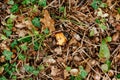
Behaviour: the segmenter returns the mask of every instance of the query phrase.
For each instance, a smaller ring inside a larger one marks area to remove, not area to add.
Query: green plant
[[[2,34],[1,37],[2,40],[6,40],[8,38],[6,36]]]
[[[87,75],[88,73],[84,70],[83,66],[79,66],[80,73],[79,74],[83,80]]]
[[[18,55],[18,59],[21,60],[25,60],[26,58],[26,56],[24,54],[20,53]]]
[[[46,68],[42,65],[39,65],[38,68],[40,71],[45,69]]]
[[[3,31],[6,35],[8,38],[12,33],[12,31],[10,30],[4,29]]]
[[[66,7],[62,6],[58,8],[60,9],[59,10],[60,12],[64,12],[65,8]]]
[[[107,4],[105,3],[101,3],[100,6],[102,8],[106,8],[107,6]]]
[[[4,29],[3,31],[6,35],[8,38],[12,33],[12,31],[10,30]]]
[[[36,17],[32,20],[32,24],[36,27],[40,27],[40,19]]]
[[[83,66],[79,66],[79,71],[80,71],[78,75],[79,76],[75,76],[71,75],[70,80],[83,80],[85,78],[87,78],[85,77],[89,74],[84,70]]]
[[[102,23],[97,25],[102,29],[105,30],[108,28]]]
[[[94,36],[95,32],[94,29],[91,29],[90,32],[90,37]]]
[[[31,0],[23,0],[22,3],[22,4],[27,5],[31,3]]]
[[[45,28],[47,29],[43,29],[45,30],[43,31],[45,35],[48,35],[50,32],[48,28]]]
[[[14,0],[9,0],[8,3],[8,4],[13,5],[14,4]]]
[[[111,62],[112,61],[108,60],[103,64],[102,63],[101,68],[104,72],[108,72],[110,70],[111,66]]]
[[[108,35],[105,39],[106,42],[111,42],[112,40],[113,39],[109,36]]]
[[[12,48],[14,48],[18,43],[16,39],[10,44],[11,49]]]
[[[106,22],[104,18],[100,19],[101,20],[97,19],[95,21],[102,30],[106,30],[107,28],[107,26],[105,26],[105,22]]]
[[[35,41],[34,44],[34,50],[38,50],[39,49],[39,45],[38,41]]]
[[[20,38],[19,37],[18,42],[30,42],[32,38],[29,34],[28,36],[22,37],[24,38]]]
[[[26,51],[28,48],[26,44],[23,44],[20,46],[21,50]]]
[[[39,6],[45,7],[46,5],[47,0],[39,0],[38,3]]]
[[[120,79],[120,74],[117,74],[116,77],[118,79]]]
[[[11,77],[15,75],[12,73],[16,72],[16,63],[11,63],[13,64],[7,63],[6,63],[3,65],[5,73],[7,76],[7,78],[13,78]],[[4,77],[5,77],[5,76],[4,75]]]
[[[13,79],[11,80],[17,80],[17,76],[15,75],[14,74],[11,78]]]
[[[108,38],[110,37],[103,39],[100,46],[99,55],[100,58],[106,58],[108,60],[110,57],[110,53],[109,49],[107,45],[107,42],[111,41],[112,40]],[[107,38],[107,41],[106,40]]]
[[[120,8],[117,8],[118,13],[120,14]]]
[[[10,16],[7,20],[5,26],[9,29],[7,30],[12,30],[14,23],[14,19],[17,17],[15,15],[11,14],[10,15]]]
[[[39,72],[40,71],[36,69],[32,66],[26,65],[24,65],[24,67],[26,71],[26,72],[31,73],[32,73],[37,76]]]
[[[18,5],[19,4],[15,4],[11,7],[10,11],[13,13],[17,12],[19,10]]]
[[[66,70],[69,72],[71,69],[71,67],[66,67]]]
[[[4,76],[0,76],[0,80],[6,80],[8,79]]]
[[[4,55],[6,60],[11,60],[11,56],[14,54],[10,51],[6,50],[4,50],[2,54]]]
[[[22,38],[18,39],[19,42],[28,42],[30,46],[32,44],[34,45],[34,48],[35,50],[42,49],[42,46],[43,46],[43,42],[45,40],[46,37],[49,34],[41,33],[41,34],[39,34],[35,32],[35,34],[33,36],[32,35],[29,35]],[[33,40],[33,42],[32,41]],[[33,39],[32,39],[33,38]],[[34,43],[33,43],[34,42]]]
[[[97,9],[100,7],[104,8],[107,7],[107,4],[102,2],[102,0],[93,0],[93,2],[91,4],[92,8],[96,10]]]
[[[93,0],[93,3],[92,1],[91,5],[94,9],[98,9],[99,7],[100,2],[101,4],[101,0]]]
[[[12,30],[14,23],[14,19],[17,17],[15,15],[11,14],[10,15],[10,16],[7,20],[5,24],[6,28],[7,29],[3,29],[3,32],[7,35],[5,36],[4,37],[8,36],[6,37],[8,37],[12,34]]]

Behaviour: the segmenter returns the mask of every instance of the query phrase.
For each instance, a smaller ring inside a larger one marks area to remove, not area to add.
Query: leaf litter
[[[78,1],[74,0],[64,0],[60,1],[54,0],[55,1],[49,0],[25,0],[21,1],[9,0],[4,0],[0,2],[0,61],[0,80],[6,80],[13,79],[11,80],[23,79],[38,80],[36,79],[47,80],[116,80],[120,79],[120,39],[120,15],[119,11],[120,5],[120,1],[110,0],[90,0],[92,1],[82,0]]]

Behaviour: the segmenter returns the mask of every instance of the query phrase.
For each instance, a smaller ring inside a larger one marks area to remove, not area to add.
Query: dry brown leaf
[[[77,44],[77,40],[73,37],[72,38],[69,42],[69,45],[76,44]]]
[[[116,25],[116,30],[120,31],[120,24],[118,25]]]
[[[60,70],[56,68],[53,66],[51,68],[51,74],[52,76],[56,76]]]
[[[17,30],[16,35],[17,33],[19,37],[24,37],[27,33],[27,31],[23,29],[24,30]]]
[[[120,19],[120,14],[117,14],[115,17],[118,22]]]
[[[0,45],[0,49],[3,50],[8,50],[9,52],[10,48],[5,44],[7,43],[2,42]]]
[[[44,10],[44,18],[40,19],[40,20],[44,25],[42,27],[43,29],[47,28],[51,31],[49,32],[55,31],[54,23],[56,23],[54,21],[50,16],[49,12],[46,10]]]
[[[20,29],[26,27],[26,25],[21,23],[17,24],[16,23],[15,27]]]
[[[55,35],[57,42],[58,45],[62,46],[66,43],[67,39],[66,38],[62,32],[56,34]]]
[[[118,32],[114,34],[113,33],[112,39],[113,41],[117,41],[119,37],[119,32]]]
[[[106,2],[110,8],[111,4],[112,6],[112,0],[107,0]]]
[[[70,74],[69,75],[68,71],[64,70],[64,79],[66,79]]]
[[[77,33],[74,33],[73,36],[76,40],[80,41],[81,38],[80,37]]]
[[[56,63],[56,60],[54,59],[50,56],[49,56],[45,58],[44,57],[43,62],[48,64],[52,64]]]
[[[23,22],[26,26],[27,28],[31,30],[31,29],[35,28],[30,20],[25,21]]]
[[[62,51],[61,47],[58,47],[53,50],[59,55],[63,54],[62,53]]]
[[[0,62],[5,62],[5,56],[2,55],[0,58]]]

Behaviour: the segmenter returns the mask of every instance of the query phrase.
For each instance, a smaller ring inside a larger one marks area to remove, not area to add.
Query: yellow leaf
[[[57,44],[61,46],[65,44],[67,40],[63,33],[61,31],[59,34],[58,32],[55,36],[57,41]]]

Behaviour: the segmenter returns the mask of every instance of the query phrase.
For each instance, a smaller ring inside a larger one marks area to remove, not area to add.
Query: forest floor
[[[0,80],[120,80],[120,0],[4,0],[0,1]]]

